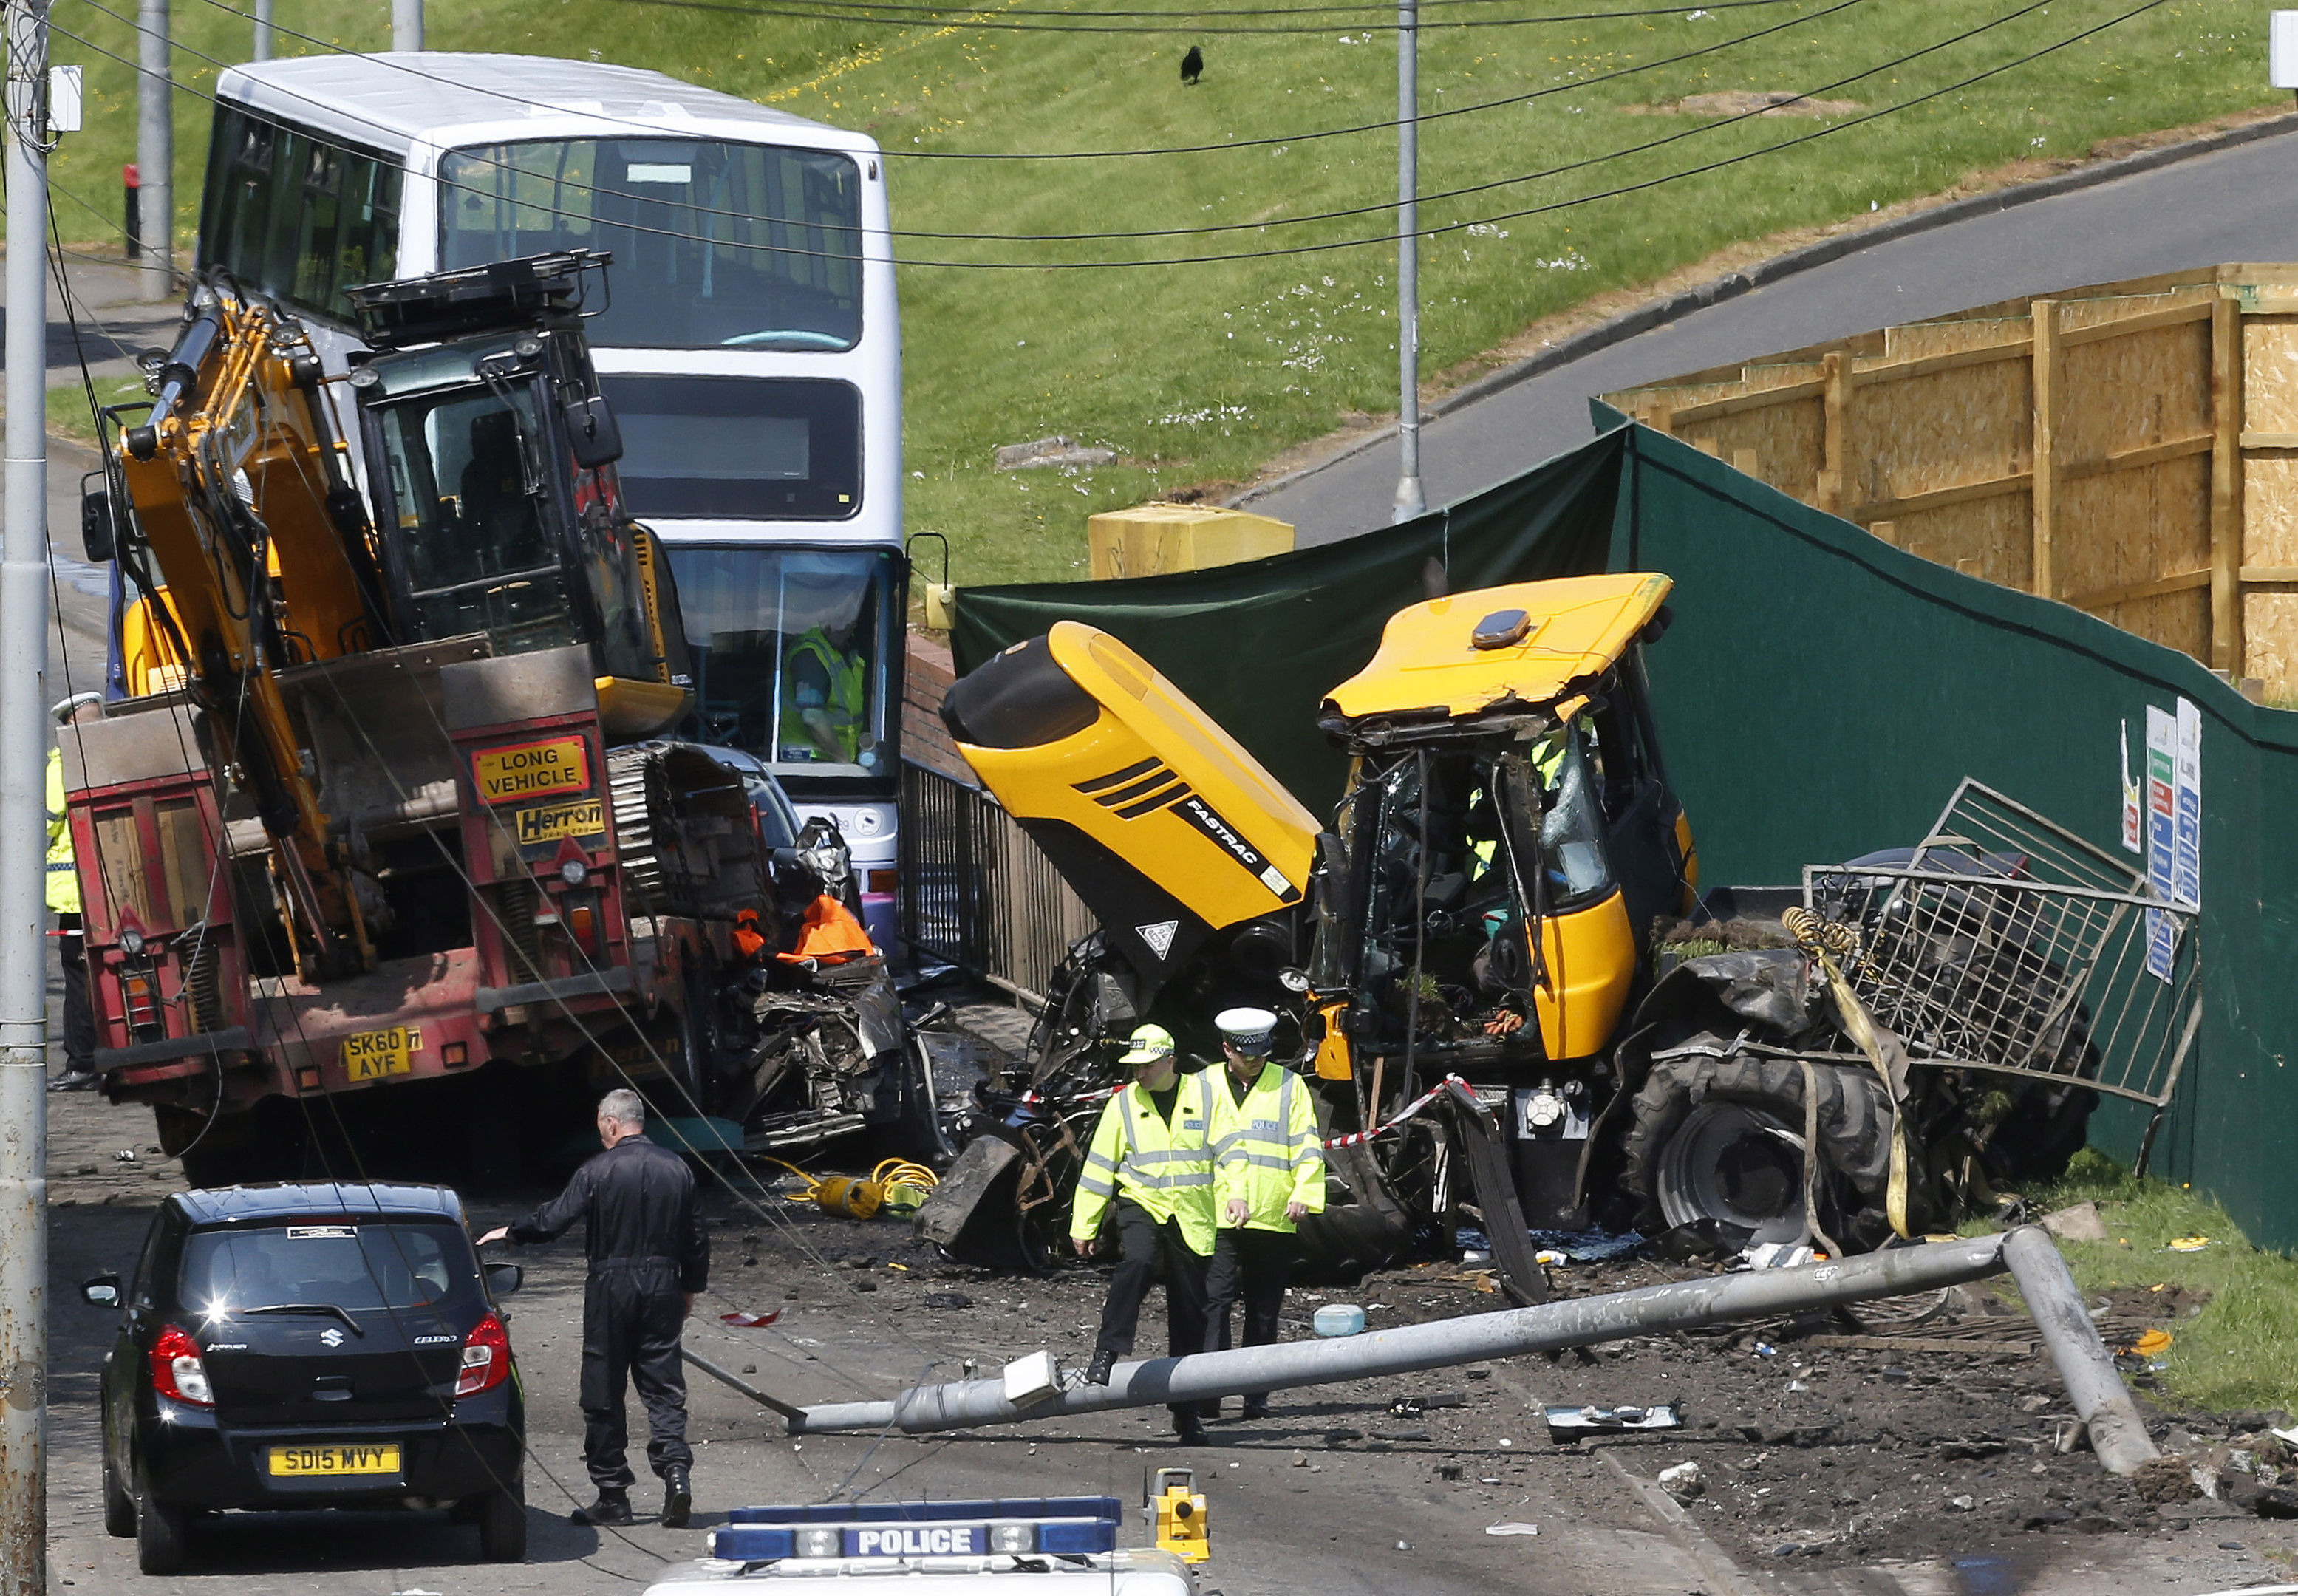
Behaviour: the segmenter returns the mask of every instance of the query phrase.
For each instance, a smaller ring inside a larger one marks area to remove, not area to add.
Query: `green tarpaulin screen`
[[[1315,812],[1327,815],[1341,795],[1346,764],[1314,724],[1324,694],[1370,661],[1390,614],[1428,595],[1425,576],[1432,559],[1451,591],[1604,569],[1629,434],[1617,431],[1486,492],[1378,533],[1210,570],[1118,581],[961,589],[952,650],[961,675],[1008,645],[1044,633],[1059,619],[1076,619],[1120,637],[1206,709]]]
[[[2067,607],[1996,586],[1914,557],[1600,407],[1600,436],[1500,487],[1418,521],[1345,542],[1211,572],[1125,582],[968,591],[960,595],[956,649],[961,669],[1066,616],[1107,628],[1138,650],[1222,722],[1316,809],[1335,794],[1340,765],[1312,725],[1318,699],[1370,657],[1386,614],[1423,596],[1422,566],[1449,559],[1451,590],[1599,568],[1658,570],[1674,577],[1674,627],[1648,656],[1666,758],[1694,824],[1706,883],[1794,883],[1802,866],[1914,841],[1964,776],[1975,777],[2111,849],[2120,845],[2123,739],[2143,760],[2146,710],[2191,700],[2203,721],[2202,1034],[2154,1153],[2154,1172],[2215,1195],[2261,1245],[2298,1247],[2298,1187],[2283,1137],[2298,1126],[2298,980],[2292,976],[2298,939],[2298,715],[2250,704],[2197,663]],[[2093,1141],[2126,1157],[2135,1149],[2145,1111],[2111,1101],[2093,1119]]]

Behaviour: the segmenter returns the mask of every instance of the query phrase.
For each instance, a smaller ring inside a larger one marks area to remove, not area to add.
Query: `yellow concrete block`
[[[1244,511],[1207,506],[1153,502],[1143,506],[1092,516],[1087,523],[1091,575],[1097,580],[1202,569],[1292,550],[1295,533],[1292,525]]]

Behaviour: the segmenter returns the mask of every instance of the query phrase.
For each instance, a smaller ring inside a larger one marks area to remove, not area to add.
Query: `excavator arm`
[[[266,303],[242,300],[220,285],[203,288],[159,381],[150,417],[121,435],[119,475],[166,601],[145,606],[185,668],[219,752],[256,806],[293,930],[297,964],[311,974],[367,968],[375,959],[356,896],[330,853],[327,816],[278,684],[277,672],[388,643],[371,539],[345,468],[346,449],[320,396],[320,364],[300,325]]]

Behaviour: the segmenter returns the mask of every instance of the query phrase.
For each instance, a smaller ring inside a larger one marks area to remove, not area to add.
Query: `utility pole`
[[[1399,171],[1398,230],[1398,349],[1400,359],[1400,475],[1392,515],[1392,524],[1406,522],[1426,512],[1420,467],[1420,414],[1418,385],[1418,359],[1417,218],[1417,50],[1418,0],[1400,0],[1398,37]]]
[[[4,158],[6,193],[4,478],[0,478],[0,1596],[45,1596],[46,1153],[46,1000],[45,918],[47,593],[45,393],[46,76],[48,0],[5,0]]]
[[[137,159],[144,268],[141,283],[141,296],[149,302],[169,298],[174,284],[172,245],[172,184],[173,152],[169,0],[138,0],[139,51]]]
[[[273,31],[272,27],[273,0],[254,0],[253,6],[254,25],[252,59],[259,62],[270,60],[273,55]]]
[[[393,0],[392,11],[393,21],[392,49],[396,52],[419,52],[425,50],[425,0]]]

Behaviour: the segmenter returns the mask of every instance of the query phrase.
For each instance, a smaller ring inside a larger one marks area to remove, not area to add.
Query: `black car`
[[[494,1294],[517,1286],[518,1266],[480,1262],[454,1191],[429,1186],[320,1183],[228,1187],[177,1193],[160,1207],[129,1286],[110,1274],[85,1283],[89,1303],[122,1311],[103,1376],[104,1522],[111,1534],[136,1537],[145,1574],[173,1573],[184,1564],[190,1517],[217,1510],[381,1507],[445,1508],[476,1526],[486,1558],[516,1562],[525,1555],[521,1385]]]

